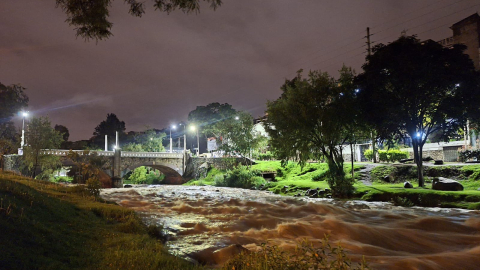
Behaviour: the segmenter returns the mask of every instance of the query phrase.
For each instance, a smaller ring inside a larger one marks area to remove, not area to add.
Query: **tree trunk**
[[[373,163],[377,163],[376,152],[376,142],[374,134],[374,132],[372,132],[371,135],[372,144],[373,158]]]
[[[419,187],[424,187],[424,183],[423,168],[423,159],[422,157],[423,147],[422,145],[418,145],[418,156],[417,167],[417,171],[418,177]]]
[[[354,155],[353,146],[350,142],[351,154],[351,169],[352,179],[354,179]]]

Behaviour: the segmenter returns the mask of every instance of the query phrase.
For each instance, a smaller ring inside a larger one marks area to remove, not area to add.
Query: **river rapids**
[[[101,194],[103,198],[135,210],[147,224],[163,225],[170,237],[167,245],[170,252],[185,258],[213,266],[220,266],[233,255],[243,248],[254,250],[262,243],[268,243],[286,249],[293,248],[304,239],[318,245],[326,233],[330,236],[330,242],[341,245],[347,252],[353,261],[359,261],[364,254],[371,269],[480,269],[480,212],[457,209],[425,208],[415,207],[411,208],[395,207],[388,203],[371,203],[359,201],[340,202],[330,199],[318,199],[285,197],[262,191],[204,186],[151,186],[139,188],[111,189],[103,190]]]

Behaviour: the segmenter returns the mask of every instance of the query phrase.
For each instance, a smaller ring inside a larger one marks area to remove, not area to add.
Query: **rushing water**
[[[204,263],[212,265],[220,265],[240,250],[244,248],[252,250],[258,248],[257,244],[267,242],[287,249],[292,248],[300,241],[305,238],[314,244],[319,242],[325,234],[329,234],[331,242],[341,244],[354,260],[359,260],[363,254],[373,269],[480,269],[480,212],[455,209],[425,208],[411,208],[395,207],[387,203],[369,203],[357,201],[343,202],[325,199],[300,199],[281,196],[262,191],[227,188],[187,186],[157,186],[143,188],[111,189],[101,191],[103,197],[135,210],[149,223],[162,224],[171,236],[168,243],[169,249],[172,253]]]

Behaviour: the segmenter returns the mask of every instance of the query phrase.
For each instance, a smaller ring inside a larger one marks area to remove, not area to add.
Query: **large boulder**
[[[406,181],[405,183],[404,181],[404,188],[413,188],[413,186],[410,182]]]
[[[454,180],[441,177],[437,177],[439,178],[434,178],[432,184],[432,189],[436,190],[449,191],[463,191],[464,189],[463,185],[457,181]]]

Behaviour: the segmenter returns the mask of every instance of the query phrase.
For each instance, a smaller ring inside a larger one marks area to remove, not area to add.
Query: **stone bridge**
[[[74,150],[63,150],[55,149],[53,150],[44,150],[43,154],[60,156],[62,163],[66,166],[73,166],[76,164],[66,156],[72,151],[85,160],[92,158],[100,158],[103,172],[112,178],[113,183],[112,187],[123,187],[122,177],[129,172],[140,166],[147,166],[159,170],[165,175],[164,184],[182,184],[192,178],[201,178],[208,168],[213,167],[220,169],[229,169],[245,162],[240,158],[192,158],[189,153],[147,152],[129,152],[118,149],[114,151],[96,151]],[[15,171],[20,172],[21,155],[5,155],[4,169],[10,171]]]

